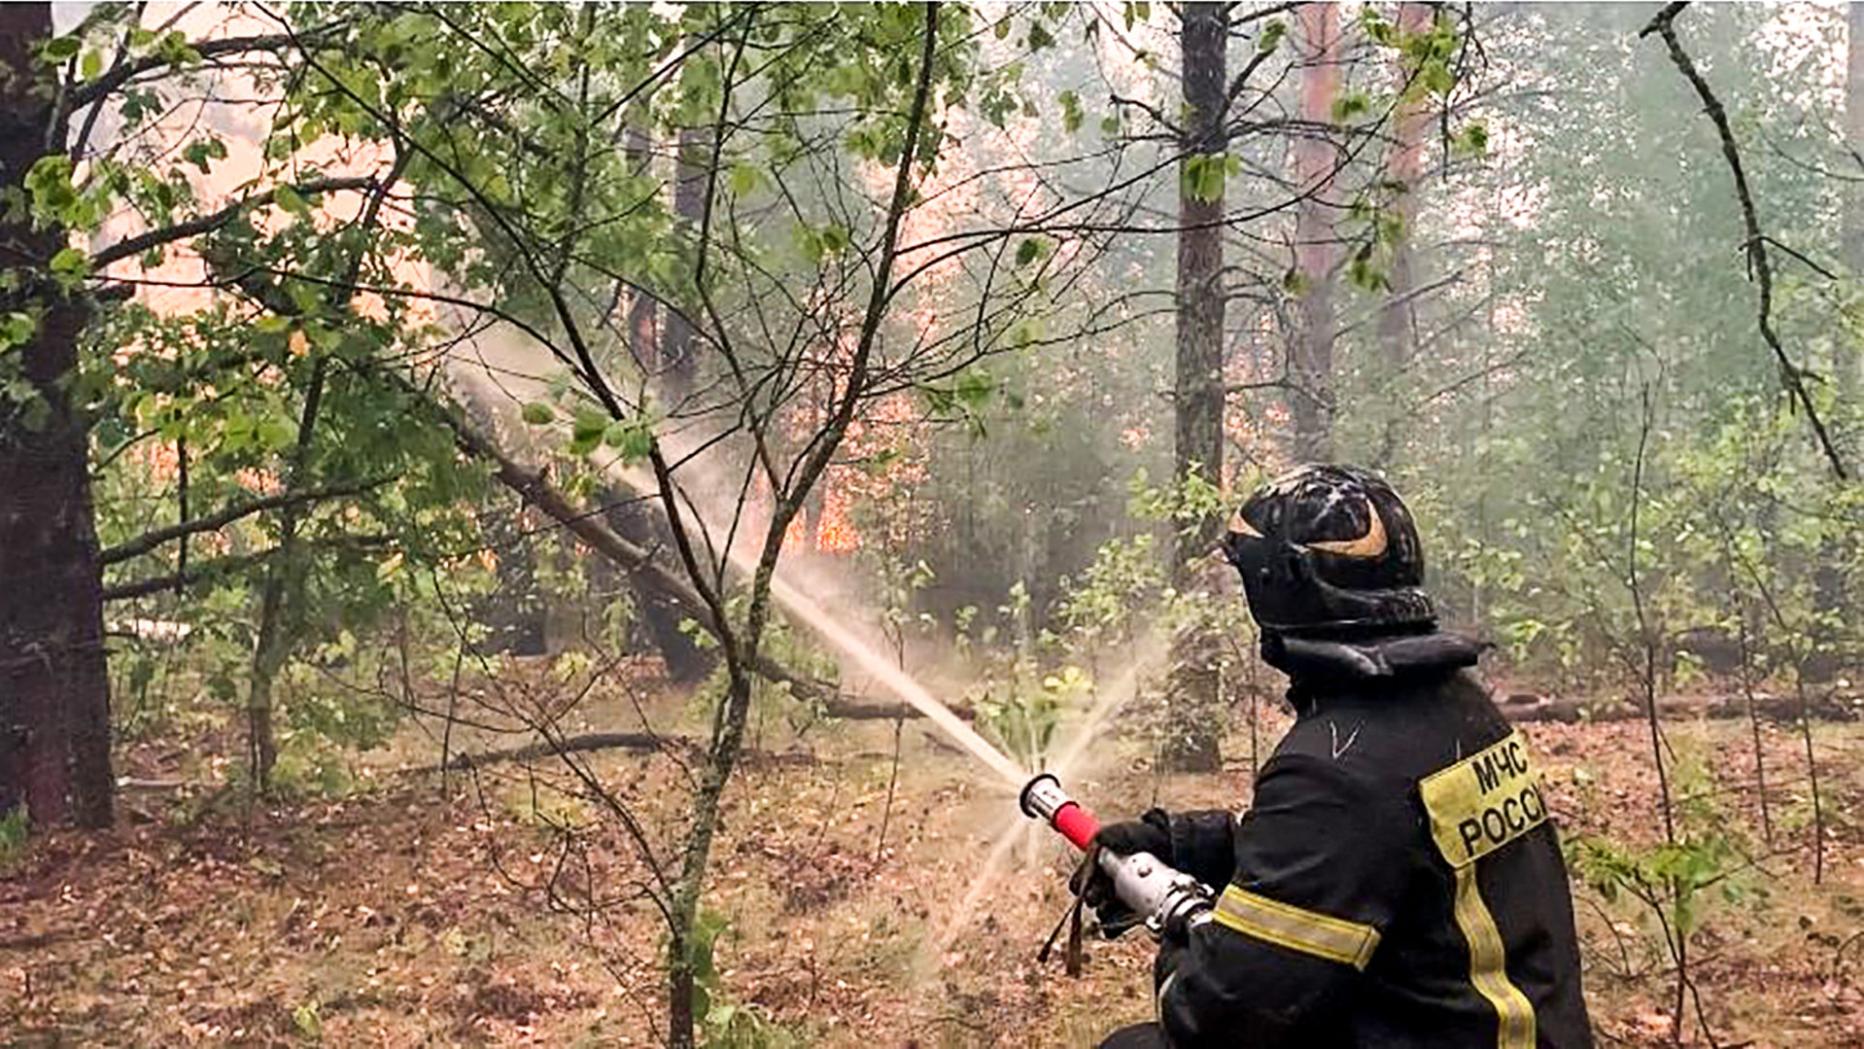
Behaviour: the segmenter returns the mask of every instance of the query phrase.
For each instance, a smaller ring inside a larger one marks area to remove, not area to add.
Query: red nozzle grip
[[[1051,820],[1052,827],[1078,849],[1087,850],[1099,829],[1099,823],[1093,815],[1077,803],[1070,801],[1056,811]]]

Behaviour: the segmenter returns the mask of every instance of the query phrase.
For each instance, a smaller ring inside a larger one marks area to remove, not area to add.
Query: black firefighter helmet
[[[1408,509],[1388,483],[1368,471],[1341,465],[1304,465],[1280,476],[1255,491],[1231,519],[1223,545],[1228,560],[1240,571],[1251,614],[1266,633],[1341,639],[1427,631],[1435,628],[1435,609],[1422,589],[1424,560],[1417,532]]]

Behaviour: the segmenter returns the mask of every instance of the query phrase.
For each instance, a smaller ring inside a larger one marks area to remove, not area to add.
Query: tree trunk
[[[254,650],[247,704],[249,769],[252,787],[261,794],[268,790],[277,755],[273,718],[272,688],[299,637],[305,568],[300,559],[298,527],[307,503],[290,503],[280,510],[280,536],[277,555],[271,560],[262,589],[259,631]],[[299,423],[299,430],[286,483],[288,491],[300,489],[305,485],[310,450],[328,374],[327,358],[319,358],[314,365]]]
[[[1392,140],[1385,166],[1385,177],[1398,187],[1390,208],[1399,223],[1398,240],[1392,245],[1385,298],[1377,315],[1377,333],[1384,348],[1388,370],[1387,389],[1399,390],[1416,348],[1415,276],[1413,233],[1418,210],[1418,189],[1423,177],[1431,120],[1430,94],[1415,83],[1416,68],[1401,55],[1396,62],[1396,90],[1400,92],[1393,116]],[[1397,26],[1401,40],[1428,34],[1433,22],[1432,4],[1409,2],[1398,5]],[[1377,464],[1387,468],[1395,457],[1405,419],[1399,411],[1387,411]]]
[[[47,825],[71,819],[86,827],[108,826],[113,815],[108,686],[103,638],[101,565],[90,494],[87,421],[70,395],[78,364],[78,340],[87,320],[84,303],[48,281],[49,259],[66,244],[61,228],[34,230],[16,210],[0,228],[0,252],[11,281],[0,284],[0,311],[36,314],[37,328],[30,341],[11,355],[35,395],[0,404],[0,733],[0,813],[24,803],[34,824]],[[53,31],[49,4],[0,5],[0,178],[9,193],[20,193],[25,175],[47,151],[48,141],[63,148],[63,125],[52,128],[51,92],[41,78],[36,49]]]
[[[538,585],[536,539],[525,526],[521,503],[509,516],[495,511],[481,517],[481,526],[497,553],[495,571],[497,588],[476,603],[477,615],[488,631],[482,650],[488,654],[543,655],[548,651],[546,600]]]
[[[1302,62],[1299,113],[1310,129],[1291,146],[1295,181],[1303,197],[1297,206],[1294,253],[1298,280],[1296,329],[1291,355],[1290,409],[1294,429],[1293,452],[1300,461],[1326,461],[1332,458],[1334,312],[1333,294],[1340,253],[1328,199],[1338,158],[1330,140],[1317,132],[1333,123],[1332,107],[1340,92],[1342,55],[1338,8],[1331,4],[1304,4],[1296,10]]]
[[[683,627],[689,612],[670,594],[639,573],[627,575],[639,623],[662,658],[669,679],[680,684],[695,684],[710,674],[717,661]],[[652,501],[624,489],[605,487],[599,493],[605,505],[603,519],[620,537],[645,550],[672,550],[674,541],[669,524]]]
[[[1412,83],[1416,70],[1401,57],[1396,63],[1396,88],[1401,94],[1393,115],[1392,140],[1385,167],[1386,177],[1398,187],[1391,208],[1400,223],[1399,238],[1391,251],[1387,295],[1378,315],[1377,330],[1394,373],[1409,365],[1415,346],[1415,312],[1411,297],[1417,286],[1413,270],[1412,234],[1417,212],[1417,192],[1424,173],[1431,112],[1428,93]],[[1432,4],[1409,2],[1398,5],[1397,28],[1402,39],[1426,34],[1432,26]]]
[[[694,332],[682,317],[668,315],[663,339],[656,300],[642,289],[631,292],[626,327],[631,355],[656,391],[670,404],[676,404],[691,392],[694,365]],[[660,656],[671,680],[684,684],[696,683],[708,676],[716,662],[683,628],[688,610],[639,573],[626,575],[639,624]],[[666,519],[647,501],[621,489],[605,488],[600,492],[607,524],[626,541],[645,550],[671,549],[673,541]],[[702,217],[706,184],[703,172],[709,157],[695,131],[682,134],[673,205],[678,216],[696,227]],[[652,141],[644,130],[634,126],[626,135],[626,155],[631,172],[646,175],[652,168]]]
[[[651,376],[659,372],[663,363],[658,359],[657,318],[656,303],[652,296],[638,288],[630,291],[626,327],[630,350],[634,360],[644,373]],[[652,167],[652,140],[647,131],[637,125],[630,128],[625,137],[625,151],[630,174],[649,175]]]
[[[1223,3],[1186,3],[1181,14],[1181,63],[1186,122],[1180,160],[1175,382],[1175,477],[1181,483],[1194,473],[1215,484],[1222,483],[1223,345],[1224,314],[1222,221],[1225,197],[1219,183],[1215,193],[1197,192],[1191,164],[1220,163],[1227,147],[1225,94],[1228,9]],[[1208,771],[1220,768],[1219,640],[1202,617],[1196,617],[1174,640],[1164,758],[1170,769]],[[1218,521],[1213,517],[1176,533],[1173,552],[1173,583],[1182,595],[1205,594],[1209,555],[1216,544]]]
[[[696,237],[704,218],[711,160],[709,133],[701,129],[684,129],[679,134],[675,170],[674,211]],[[663,340],[658,357],[658,385],[670,405],[678,405],[693,392],[697,370],[696,331],[679,312],[669,311],[664,323]]]
[[[1853,2],[1848,5],[1847,79],[1844,123],[1846,144],[1854,156],[1864,159],[1864,3]],[[1864,181],[1847,184],[1845,195],[1849,204],[1844,210],[1843,243],[1845,260],[1854,276],[1864,275]],[[1845,362],[1839,370],[1845,389],[1854,391],[1860,378],[1860,366],[1864,361],[1854,359]],[[1864,175],[1864,171],[1854,171],[1853,175]]]
[[[1844,566],[1855,562],[1852,554],[1858,541],[1854,531],[1829,537],[1822,545],[1822,557],[1814,572],[1815,608],[1824,615],[1811,633],[1815,648],[1804,668],[1806,681],[1822,684],[1832,681],[1854,653],[1836,651],[1842,643],[1828,622],[1843,619],[1847,585]],[[1844,123],[1845,143],[1852,155],[1864,159],[1864,3],[1853,1],[1848,6],[1847,74]],[[1864,182],[1853,182],[1841,187],[1844,209],[1841,230],[1843,256],[1854,282],[1864,279]],[[1841,402],[1854,404],[1864,382],[1864,354],[1859,354],[1852,339],[1832,339],[1834,358],[1830,363]]]

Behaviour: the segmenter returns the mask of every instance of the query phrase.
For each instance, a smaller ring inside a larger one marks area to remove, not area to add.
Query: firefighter
[[[1591,1046],[1567,876],[1534,754],[1471,673],[1481,646],[1438,628],[1434,607],[1422,588],[1423,556],[1410,513],[1391,487],[1371,472],[1320,464],[1295,469],[1255,492],[1231,520],[1222,551],[1240,573],[1266,661],[1287,675],[1295,722],[1261,770],[1248,813],[1153,811],[1101,830],[1098,845],[1122,854],[1144,850],[1221,891],[1212,908],[1163,937],[1155,968],[1158,1020],[1115,1032],[1102,1049],[1298,1046],[1571,1049]],[[1109,931],[1131,924],[1097,868],[1084,890]]]

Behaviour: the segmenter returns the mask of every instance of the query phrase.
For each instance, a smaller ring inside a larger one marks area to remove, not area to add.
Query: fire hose
[[[1110,877],[1115,897],[1142,919],[1148,931],[1156,938],[1183,931],[1196,917],[1212,908],[1213,891],[1191,876],[1169,866],[1153,854],[1142,851],[1124,855],[1100,848],[1095,862]],[[1067,794],[1053,774],[1043,773],[1031,779],[1020,792],[1019,803],[1024,814],[1047,824],[1083,853],[1094,849],[1094,839],[1100,828],[1097,818]]]

